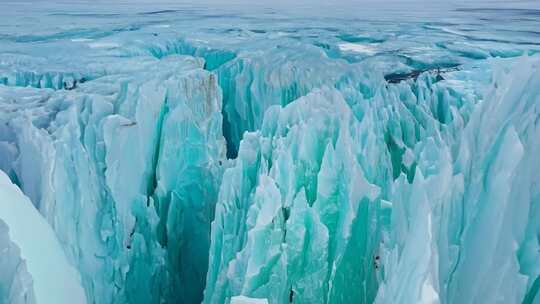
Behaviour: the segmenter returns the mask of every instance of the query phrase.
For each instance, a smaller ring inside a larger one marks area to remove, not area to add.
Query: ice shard
[[[536,272],[523,272],[521,262],[531,263],[530,225],[537,226],[537,217],[530,208],[538,194],[531,175],[538,170],[532,155],[537,155],[537,119],[540,94],[536,88],[540,79],[540,61],[536,58],[525,58],[515,63],[493,60],[485,70],[493,70],[493,80],[478,82],[487,85],[481,96],[471,95],[465,90],[456,94],[447,84],[461,82],[471,71],[454,72],[455,79],[436,83],[430,77],[420,79],[412,86],[404,84],[389,88],[383,87],[362,105],[362,118],[356,117],[340,92],[333,89],[316,90],[283,108],[274,107],[267,110],[261,130],[243,137],[236,166],[225,172],[212,228],[212,243],[205,303],[223,303],[230,294],[268,298],[273,303],[284,303],[293,298],[295,303],[367,303],[438,303],[519,302],[526,298],[534,298]],[[398,96],[408,95],[412,99],[404,103]],[[455,96],[441,101],[440,96],[450,96],[451,91]],[[508,71],[504,65],[513,65]]]

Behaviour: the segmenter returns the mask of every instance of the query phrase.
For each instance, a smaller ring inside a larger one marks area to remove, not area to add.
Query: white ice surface
[[[10,239],[20,250],[21,259],[25,260],[28,272],[32,278],[36,304],[86,304],[86,297],[80,282],[80,277],[76,270],[69,264],[52,229],[27,198],[16,185],[12,184],[5,172],[0,171],[0,221],[8,226]]]
[[[265,299],[250,298],[245,296],[235,296],[231,298],[231,304],[268,304],[268,301]]]
[[[348,52],[347,51],[365,54],[366,55],[373,55],[376,53],[376,49],[373,46],[365,44],[349,43],[342,43],[340,44],[339,45],[339,50]]]

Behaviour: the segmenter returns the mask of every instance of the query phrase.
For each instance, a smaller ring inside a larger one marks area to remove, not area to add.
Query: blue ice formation
[[[416,7],[406,16],[398,3],[395,10],[366,6],[361,13],[350,4],[312,11],[304,6],[277,8],[243,5],[148,4],[107,4],[97,3],[0,3],[0,143],[0,303],[188,303],[528,303],[540,303],[540,47],[538,10],[527,0],[511,8],[442,4],[436,8]]]
[[[539,118],[540,94],[536,89],[540,84],[540,58],[524,58],[515,63],[502,60],[491,60],[481,73],[493,69],[493,79],[487,80],[471,71],[456,72],[450,79],[436,83],[427,75],[416,82],[389,87],[373,85],[370,99],[356,98],[354,106],[347,103],[342,92],[329,88],[317,89],[283,108],[275,106],[266,111],[264,122],[260,131],[244,134],[236,166],[225,172],[212,228],[212,240],[205,303],[222,303],[231,294],[241,294],[269,299],[271,303],[286,303],[293,292],[295,303],[517,303],[535,297],[539,274],[538,215],[534,208],[540,193],[538,186]],[[492,88],[480,96],[470,86],[477,82]],[[502,66],[513,66],[507,71]]]
[[[128,62],[118,62],[118,71],[113,66],[108,73],[119,73],[86,83],[76,90],[60,90],[7,87],[2,92],[2,119],[7,123],[3,125],[5,159],[11,159],[5,171],[14,176],[36,207],[52,226],[71,261],[78,266],[91,302],[107,303],[111,299],[121,302],[151,303],[153,299],[180,299],[180,293],[188,300],[197,289],[203,289],[206,272],[207,256],[199,253],[208,251],[208,232],[222,169],[219,160],[224,157],[224,142],[221,132],[221,96],[215,76],[201,69],[202,61],[191,57],[170,56],[160,61],[153,59],[135,64]],[[189,290],[177,283],[188,279],[194,287]],[[161,286],[164,281],[173,286],[179,285],[180,291]],[[12,98],[21,98],[21,102],[11,103]],[[180,246],[188,241],[191,246]]]

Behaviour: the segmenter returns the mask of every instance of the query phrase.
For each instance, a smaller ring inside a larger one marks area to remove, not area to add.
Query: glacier
[[[538,218],[533,208],[539,190],[535,183],[538,160],[534,160],[538,154],[538,105],[540,94],[535,89],[540,84],[539,59],[525,58],[509,71],[498,70],[509,62],[492,62],[494,77],[489,83],[506,83],[510,86],[497,87],[479,100],[472,94],[453,93],[454,98],[438,99],[450,95],[456,84],[433,83],[429,77],[412,87],[404,84],[397,88],[380,88],[369,101],[363,100],[355,114],[340,91],[326,88],[314,91],[283,108],[273,107],[268,110],[261,130],[243,135],[237,165],[225,172],[212,228],[211,259],[205,295],[205,303],[221,303],[230,294],[243,294],[268,298],[274,303],[286,303],[293,293],[295,303],[440,303],[507,303],[522,302],[528,292],[534,294],[533,285],[539,271],[523,272],[523,263],[538,264],[538,235],[533,227]],[[445,118],[453,121],[451,125],[441,123]],[[458,79],[467,76],[455,74]]]
[[[540,8],[534,0],[510,4],[489,2],[421,4],[408,0],[386,8],[368,1],[325,4],[292,3],[153,3],[140,0],[133,3],[30,1],[0,2],[0,303],[404,303],[540,303],[540,33]]]

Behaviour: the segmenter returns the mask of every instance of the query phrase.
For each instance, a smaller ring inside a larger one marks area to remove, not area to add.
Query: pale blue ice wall
[[[2,130],[5,158],[16,160],[4,164],[3,169],[14,177],[55,230],[69,257],[79,267],[90,303],[158,303],[163,300],[193,302],[204,286],[207,258],[208,232],[224,157],[224,142],[221,130],[221,94],[214,75],[202,70],[203,61],[188,57],[171,56],[161,62],[151,58],[138,60],[136,64],[129,60],[119,60],[105,68],[108,77],[80,85],[80,89],[73,91],[9,87],[2,88]]]

